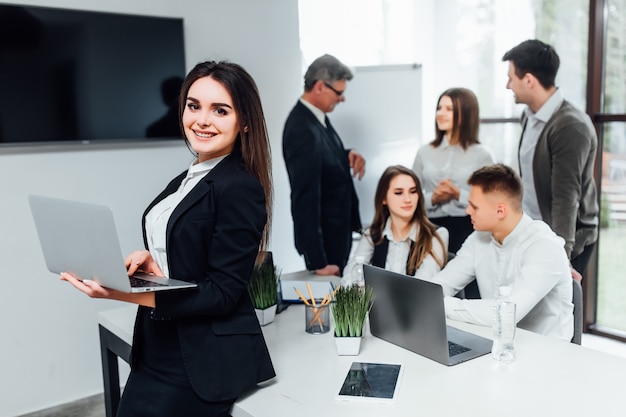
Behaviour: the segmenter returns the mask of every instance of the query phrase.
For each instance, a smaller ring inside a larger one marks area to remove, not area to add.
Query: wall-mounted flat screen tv
[[[183,20],[179,18],[168,18],[0,4],[0,146],[33,143],[92,143],[96,141],[127,140],[180,137],[177,116],[177,97],[185,72]]]

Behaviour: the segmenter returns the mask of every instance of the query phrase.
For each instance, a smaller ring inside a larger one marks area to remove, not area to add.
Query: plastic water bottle
[[[514,343],[514,339],[516,326],[516,305],[511,299],[511,287],[502,285],[499,289],[499,295],[494,303],[493,312],[493,338],[492,355],[495,360],[505,363],[510,363],[514,361],[516,356]]]
[[[364,277],[363,270],[364,256],[356,256],[355,261],[355,265],[351,273],[351,279],[352,285],[364,286]]]

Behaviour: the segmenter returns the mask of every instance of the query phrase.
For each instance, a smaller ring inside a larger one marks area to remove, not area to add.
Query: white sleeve
[[[524,249],[520,257],[521,261],[514,280],[512,298],[516,305],[516,322],[521,321],[548,293],[557,284],[563,273],[563,249],[559,244],[552,241],[539,240]],[[492,325],[492,310],[494,299],[463,300],[452,297],[446,297],[444,301],[447,317],[451,319],[484,325]]]
[[[450,319],[486,326],[491,326],[493,314],[493,299],[461,299],[451,296],[445,296],[444,301],[446,317]]]
[[[461,248],[453,259],[438,273],[433,277],[427,280],[443,285],[444,295],[454,295],[462,289],[475,278],[474,253],[477,238],[476,233],[472,233],[466,240]]]
[[[350,286],[354,284],[360,284],[353,281],[352,272],[356,265],[356,261],[357,257],[362,256],[365,263],[369,264],[372,258],[374,251],[374,245],[368,231],[361,238],[354,252],[351,256],[343,272],[343,276],[341,279],[341,286]]]
[[[418,151],[415,158],[413,165],[413,170],[416,175],[420,181],[422,187],[423,197],[425,205],[425,209],[428,211],[433,209],[432,199],[433,191],[427,191],[428,187],[424,186],[426,181],[424,177],[424,164],[421,153],[423,146],[430,146],[428,145],[423,145]]]
[[[458,201],[453,202],[458,206],[466,209],[469,203],[469,190],[463,189],[464,188],[459,188],[459,197]]]

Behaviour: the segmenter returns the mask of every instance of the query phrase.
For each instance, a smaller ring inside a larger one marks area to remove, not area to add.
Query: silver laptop
[[[445,365],[454,365],[486,354],[491,351],[492,341],[486,338],[463,331],[446,324],[442,287],[438,284],[391,272],[374,266],[364,265],[364,282],[373,289],[375,299],[369,315],[370,329],[372,335],[409,350]]]
[[[109,207],[36,195],[29,195],[29,201],[31,210],[48,270],[53,273],[70,272],[81,279],[91,279],[106,287],[126,292],[143,292],[185,288],[198,286],[193,283],[141,273],[137,273],[132,277],[128,276],[119,242],[112,212]]]

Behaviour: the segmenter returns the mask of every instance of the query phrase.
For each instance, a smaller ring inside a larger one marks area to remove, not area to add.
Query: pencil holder
[[[312,334],[321,334],[329,332],[330,328],[329,303],[322,305],[322,299],[317,300],[316,298],[315,303],[310,302],[310,305],[305,305],[305,332]]]

